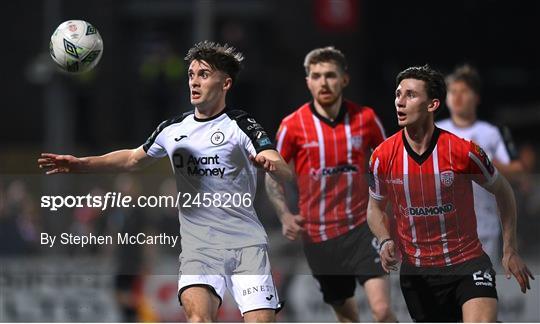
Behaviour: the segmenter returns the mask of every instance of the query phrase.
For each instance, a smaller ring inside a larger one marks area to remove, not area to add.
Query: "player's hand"
[[[306,231],[303,227],[305,220],[301,215],[295,215],[288,213],[283,215],[281,219],[282,223],[282,234],[288,239],[292,241],[296,240],[298,237]]]
[[[256,157],[250,155],[250,159],[256,167],[262,169],[267,172],[273,172],[277,170],[277,169],[274,162],[268,159],[259,153]]]
[[[529,276],[533,280],[535,279],[531,272],[518,254],[514,251],[509,251],[504,253],[502,263],[507,279],[510,279],[512,274],[516,279],[520,287],[522,293],[526,293],[526,290],[530,290]]]
[[[40,158],[38,158],[38,164],[39,168],[46,170],[47,175],[59,173],[66,173],[75,172],[80,170],[83,163],[81,159],[70,155],[61,155],[49,153],[42,153]]]
[[[391,271],[397,271],[397,265],[398,261],[396,257],[396,253],[395,244],[393,240],[390,240],[386,242],[381,246],[380,254],[381,264],[385,272],[388,273]]]

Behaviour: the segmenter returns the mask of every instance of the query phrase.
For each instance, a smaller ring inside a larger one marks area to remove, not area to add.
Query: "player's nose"
[[[396,109],[400,108],[404,108],[406,107],[405,102],[405,101],[404,97],[396,97],[395,101]]]
[[[193,88],[194,87],[200,87],[200,83],[197,77],[195,77],[189,81],[189,85]]]

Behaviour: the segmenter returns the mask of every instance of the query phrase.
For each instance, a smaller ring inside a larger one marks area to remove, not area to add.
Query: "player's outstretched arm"
[[[390,232],[388,226],[387,216],[383,209],[386,205],[386,200],[377,200],[370,196],[369,199],[367,211],[367,219],[368,225],[373,234],[375,235],[380,243],[380,251],[381,265],[388,274],[391,270],[396,271],[398,261],[396,257],[395,243],[391,238]]]
[[[284,183],[290,182],[294,180],[294,175],[292,170],[277,151],[272,149],[268,149],[260,152],[254,157],[250,156],[251,161],[259,168],[263,169],[268,174],[274,179],[279,182]]]
[[[506,273],[508,280],[511,274],[515,277],[519,284],[522,292],[526,294],[526,290],[530,288],[529,278],[534,279],[533,275],[521,258],[518,253],[517,243],[516,224],[517,217],[516,210],[516,204],[513,191],[507,180],[500,174],[495,181],[491,185],[484,187],[489,191],[494,194],[499,208],[503,231],[503,258],[502,263]]]
[[[121,172],[138,170],[150,164],[155,160],[146,154],[142,147],[134,149],[128,149],[115,151],[101,156],[77,157],[70,155],[62,155],[50,153],[42,153],[38,161],[38,166],[42,169],[46,170],[46,174],[69,173],[87,173],[102,172],[119,171]]]
[[[293,215],[288,207],[285,196],[285,190],[283,185],[274,179],[269,174],[265,174],[265,183],[266,191],[273,206],[282,224],[282,233],[288,240],[296,240],[301,234],[305,232],[303,225],[305,221],[301,215]]]

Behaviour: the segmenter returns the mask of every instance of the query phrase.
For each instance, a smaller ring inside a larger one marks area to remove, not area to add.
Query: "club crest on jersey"
[[[362,136],[352,136],[351,139],[351,143],[353,148],[357,150],[361,148],[362,144]]]
[[[440,176],[440,180],[442,184],[446,187],[450,187],[453,184],[454,180],[454,172],[450,170],[446,171],[441,172]]]
[[[212,144],[217,145],[219,145],[223,143],[225,139],[224,133],[218,130],[212,134],[210,139]]]

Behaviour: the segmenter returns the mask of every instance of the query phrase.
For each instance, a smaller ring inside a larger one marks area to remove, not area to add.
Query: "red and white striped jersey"
[[[393,211],[396,221],[399,246],[405,261],[418,267],[439,267],[458,264],[482,255],[483,251],[477,235],[473,195],[472,180],[481,185],[494,183],[498,173],[483,150],[473,142],[462,139],[446,131],[436,128],[429,147],[423,155],[416,154],[406,140],[404,130],[399,131],[376,148],[370,160],[370,172],[372,176],[370,183],[370,195],[377,200],[387,199],[393,206]]]
[[[321,242],[341,235],[365,222],[368,197],[367,178],[367,159],[372,150],[383,141],[385,137],[382,125],[371,108],[358,105],[350,101],[344,100],[337,118],[331,121],[318,114],[312,103],[306,103],[293,113],[283,119],[277,134],[277,149],[287,162],[294,161],[299,191],[299,201],[300,213],[306,220],[307,241],[312,242]]]

